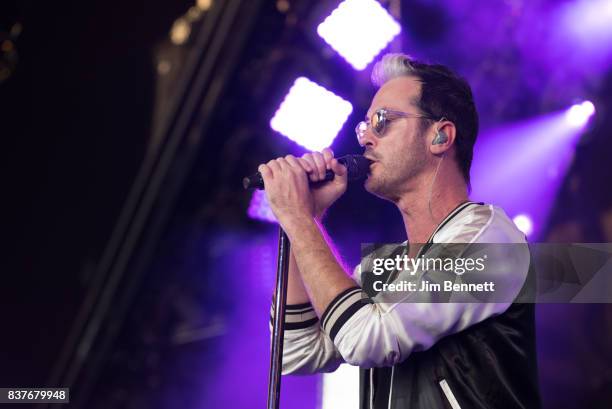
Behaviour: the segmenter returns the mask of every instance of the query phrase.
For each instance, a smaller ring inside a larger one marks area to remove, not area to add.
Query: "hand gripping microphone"
[[[366,177],[369,171],[370,160],[360,155],[347,155],[338,158],[338,162],[347,168],[347,176],[349,181],[354,181],[362,179]],[[264,182],[260,172],[254,174],[243,179],[243,188],[248,189],[253,188],[260,189],[264,189]],[[334,172],[331,170],[326,170],[325,180],[315,182],[310,182],[311,185],[321,183],[332,180],[334,177]]]

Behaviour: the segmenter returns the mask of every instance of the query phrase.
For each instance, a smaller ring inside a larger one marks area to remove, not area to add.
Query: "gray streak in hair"
[[[411,63],[411,57],[405,54],[397,53],[390,53],[383,56],[381,60],[374,65],[371,75],[371,81],[375,86],[380,87],[390,80],[395,78],[414,75],[415,70]]]

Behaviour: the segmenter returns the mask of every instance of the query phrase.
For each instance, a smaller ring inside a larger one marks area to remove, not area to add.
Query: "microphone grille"
[[[343,164],[347,169],[347,175],[349,181],[353,181],[365,178],[369,172],[370,160],[360,155],[347,155],[339,158],[339,162]]]

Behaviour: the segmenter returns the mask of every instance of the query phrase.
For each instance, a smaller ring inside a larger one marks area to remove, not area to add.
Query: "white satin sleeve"
[[[311,304],[307,303],[296,305],[287,305],[286,309],[282,367],[282,374],[309,374],[321,372],[331,372],[337,369],[340,364],[344,363],[344,359],[326,332],[321,330],[320,322]],[[353,272],[352,278],[360,284],[359,266]],[[272,318],[274,314],[274,304],[271,309],[270,331],[272,332]]]
[[[443,337],[461,331],[490,317],[503,313],[512,302],[445,303],[412,302],[408,299],[386,303],[381,299],[371,299],[358,285],[343,292],[336,297],[321,316],[321,326],[345,362],[364,368],[394,365],[406,359],[412,352],[426,350]],[[529,251],[523,234],[518,230],[501,209],[486,204],[465,212],[449,226],[434,237],[434,242],[457,243],[519,243],[519,246],[493,246],[486,273],[497,282],[504,282],[513,288],[514,296],[518,294],[526,278],[530,262]]]

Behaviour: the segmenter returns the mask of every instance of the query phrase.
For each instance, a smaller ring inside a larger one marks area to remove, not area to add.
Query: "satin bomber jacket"
[[[399,302],[395,299],[387,303],[384,299],[368,300],[369,296],[363,291],[360,265],[352,273],[356,285],[338,295],[330,304],[319,319],[310,304],[287,305],[286,311],[282,374],[306,374],[334,371],[342,362],[360,367],[360,409],[511,408],[539,408],[534,319],[534,305],[508,302],[453,303]],[[524,289],[530,268],[530,256],[525,237],[501,208],[488,204],[467,202],[460,205],[443,220],[432,235],[428,243],[519,243],[519,245],[493,247],[486,272],[517,294]],[[403,279],[401,272],[392,282]]]

